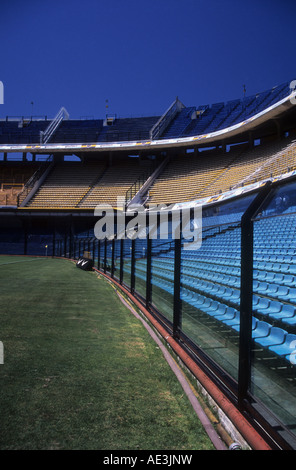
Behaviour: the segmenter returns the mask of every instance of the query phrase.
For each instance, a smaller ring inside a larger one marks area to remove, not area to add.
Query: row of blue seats
[[[259,281],[274,282],[274,283],[282,285],[292,287],[296,285],[296,277],[295,275],[279,273],[267,271],[261,270],[263,271],[255,270],[253,272],[253,277],[254,279]]]
[[[291,364],[294,364],[296,351],[296,335],[289,333],[282,328],[276,327],[265,321],[261,321],[252,316],[252,337],[257,345],[272,352],[276,353],[276,355],[286,360]],[[239,310],[199,294],[194,293],[189,290],[185,291],[181,296],[181,298],[192,306],[196,308],[238,332],[240,329],[240,314]],[[164,285],[160,281],[159,286]],[[293,313],[295,317],[295,309],[293,308],[294,312]],[[170,286],[170,291],[172,291],[172,286]]]
[[[186,260],[182,262],[182,272],[188,268],[191,268],[195,270],[195,273],[201,271],[205,271],[211,273],[220,273],[226,276],[236,276],[236,278],[240,278],[240,266],[236,266],[219,264],[218,265],[213,262],[206,263],[202,262]],[[254,269],[253,274],[254,279],[260,281],[273,282],[277,284],[293,287],[296,281],[296,275],[265,270],[263,268],[262,270]],[[173,260],[166,258],[165,262],[172,267],[174,262]]]
[[[89,142],[117,140],[119,136],[124,140],[133,140],[133,136],[138,138],[141,134],[145,138],[149,138],[149,132],[152,126],[155,124],[159,117],[155,117],[139,118],[115,119],[113,126],[104,126],[104,122],[102,119],[68,120],[64,120],[51,138],[51,142],[77,142],[81,141]],[[20,121],[3,121],[0,125],[0,143],[40,142],[40,130],[44,131],[51,122],[46,120],[30,121],[29,124],[20,129],[18,126]]]
[[[268,245],[264,246],[256,246],[255,244],[254,249],[254,256],[267,255],[289,256],[296,256],[296,249],[294,248],[287,248],[286,246],[278,248],[270,248]]]
[[[296,310],[294,305],[283,303],[279,301],[270,300],[266,298],[263,298],[254,294],[253,297],[253,313],[258,316],[258,314],[262,316],[267,318],[270,323],[279,322],[287,328],[288,326],[295,327],[296,325]]]
[[[283,97],[288,95],[290,91],[288,83],[259,94],[247,97],[242,100],[234,100],[231,102],[225,103],[218,103],[212,107],[206,106],[201,106],[198,108],[204,111],[199,117],[193,121],[189,122],[187,128],[185,128],[183,135],[195,135],[208,132],[212,132],[235,124],[263,110]],[[163,137],[167,137],[165,133]]]
[[[252,337],[257,346],[276,354],[279,357],[287,361],[290,365],[294,365],[296,356],[296,335],[289,333],[283,329],[272,325],[268,322],[259,320],[253,316],[252,319]],[[240,314],[239,310],[226,304],[213,299],[185,288],[181,289],[181,300],[206,314],[222,324],[226,325],[237,332],[240,330]],[[173,296],[174,290],[174,286],[173,282],[156,276],[152,276],[152,283],[169,293]],[[146,280],[145,271],[141,272],[137,271],[136,275],[145,281]],[[258,297],[258,303],[261,301]]]
[[[294,306],[285,302],[295,303],[296,297],[296,291],[295,287],[290,287],[254,280],[253,287],[255,295],[253,304],[254,312],[263,315],[270,316],[270,319],[280,321],[291,326],[296,326],[296,311]],[[217,299],[227,301],[238,308],[240,301],[240,277],[205,271],[198,271],[199,278],[195,277],[195,270],[188,269],[182,276],[182,284],[195,289],[202,293],[206,293]],[[152,272],[153,276],[158,275],[173,282],[174,277],[173,270],[173,264],[165,265],[163,261],[155,262],[155,267]],[[145,264],[142,269],[145,270]]]
[[[232,260],[228,258],[214,259],[209,257],[207,261],[204,258],[203,261],[190,261],[189,259],[182,261],[182,273],[189,273],[194,276],[201,271],[206,271],[210,273],[208,276],[210,278],[220,273],[226,276],[240,276],[240,263],[236,260]],[[268,282],[286,286],[293,287],[296,277],[296,266],[284,264],[264,262],[261,261],[257,262],[255,260],[253,276],[255,280]],[[166,257],[161,259],[159,266],[163,265],[169,266],[173,269],[174,262],[173,258]],[[154,259],[154,265],[158,262]],[[288,292],[282,294],[287,296]],[[237,278],[234,282],[238,282]],[[231,277],[228,281],[231,282]]]
[[[260,250],[254,250],[254,254],[253,258],[256,262],[259,261],[275,263],[281,264],[285,263],[292,264],[296,264],[296,255],[291,253],[292,251],[291,249],[289,254],[288,252],[288,248],[286,248],[282,254],[278,253],[263,252]],[[204,250],[198,254],[198,258],[201,259],[207,257],[207,258],[216,259],[221,261],[229,256],[233,259],[240,260],[241,256],[241,252],[240,249],[232,249],[228,247],[227,249],[222,249]]]
[[[178,137],[183,134],[184,131],[188,125],[191,121],[191,116],[193,112],[194,114],[195,108],[196,107],[188,107],[190,108],[185,108],[180,111],[170,124],[161,137],[162,138],[173,138]]]
[[[183,273],[189,273],[193,275],[201,271],[206,271],[213,274],[212,275],[220,273],[224,275],[240,276],[240,264],[231,260],[228,258],[218,260],[214,260],[212,256],[205,260],[194,260],[186,259],[181,261],[181,269]],[[294,275],[287,273],[283,273],[266,270],[254,269],[254,278],[259,280],[270,279],[270,281],[274,281],[280,284],[282,283],[288,285],[293,284],[293,282],[296,278]],[[158,259],[157,258],[153,259],[154,266],[166,266],[171,269],[174,269],[174,259],[170,256],[164,256]],[[263,268],[267,265],[261,262],[259,267]],[[290,270],[293,270],[292,266]]]
[[[269,243],[254,244],[254,258],[263,257],[267,260],[271,258],[276,261],[276,255],[279,261],[283,262],[294,263],[296,262],[296,253],[295,242],[287,243],[283,240],[281,240],[281,243],[276,243],[272,244],[273,248],[271,248]],[[189,258],[194,259],[194,257],[208,256],[211,254],[214,256],[222,257],[221,251],[223,253],[228,253],[234,256],[240,256],[241,252],[240,244],[234,244],[226,243],[215,246],[204,246],[199,252],[192,250],[191,254],[186,252],[182,253],[182,258]]]
[[[295,215],[291,214],[288,215],[283,217],[276,218],[276,225],[274,219],[264,218],[260,219],[255,222],[255,231],[261,231],[267,228],[271,229],[271,233],[275,231],[280,227],[280,229],[285,228],[294,227],[295,229],[295,224],[296,220]]]
[[[269,259],[258,257],[258,260],[255,255],[253,266],[255,270],[260,270],[292,275],[296,275],[296,267],[295,258],[288,256],[284,258],[279,256],[275,259],[272,257]],[[206,253],[201,253],[195,258],[199,261],[217,265],[239,267],[240,265],[240,254],[235,254],[231,255],[231,253],[227,254],[221,247],[220,256],[216,255],[210,251]],[[293,259],[291,262],[291,257]],[[193,258],[194,260],[194,253]]]
[[[274,243],[281,244],[284,249],[286,242],[290,244],[294,242],[294,246],[296,248],[295,241],[289,232],[289,234],[277,233],[272,236],[267,234],[266,229],[265,229],[262,234],[255,233],[254,238],[254,246],[259,248],[264,247],[268,247],[272,249]],[[211,240],[207,239],[203,240],[203,244],[207,245],[207,249],[211,249],[218,248],[222,245],[227,245],[227,247],[240,247],[240,232],[239,236],[233,237],[228,237],[221,235],[212,238]],[[289,229],[295,231],[294,227]],[[279,240],[279,235],[281,237]],[[221,237],[220,239],[217,237]]]
[[[253,274],[254,278],[253,286],[255,291],[256,292],[276,298],[280,298],[284,301],[289,301],[289,297],[293,303],[294,302],[296,293],[295,294],[296,276],[265,271],[254,270]],[[234,269],[230,267],[227,267],[220,269],[214,265],[201,265],[193,267],[183,266],[182,273],[194,276],[198,273],[198,276],[204,279],[210,280],[238,288],[240,288],[240,268]],[[162,260],[158,264],[155,260],[154,264],[160,269],[165,267]],[[167,265],[168,269],[173,269],[173,263],[171,262]]]
[[[253,289],[260,308],[262,309],[264,304],[264,313],[268,315],[275,313],[275,308],[277,311],[277,315],[273,318],[286,322],[288,316],[293,318],[289,318],[289,325],[296,325],[296,310],[294,306],[287,303],[295,303],[296,295],[296,289],[279,286],[268,285],[267,283],[261,283],[257,281],[254,281]],[[182,284],[196,289],[201,292],[206,293],[217,299],[225,301],[239,308],[240,300],[240,282],[229,286],[219,284],[213,280],[209,281],[197,279],[193,277],[182,275]],[[254,310],[255,312],[258,306],[254,305]],[[270,299],[266,298],[265,296],[273,297]]]

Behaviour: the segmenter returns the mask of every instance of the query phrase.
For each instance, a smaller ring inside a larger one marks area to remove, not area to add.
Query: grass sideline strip
[[[0,367],[0,387],[1,418],[0,449],[70,450],[214,450],[213,445],[193,411],[180,385],[155,344],[143,326],[121,302],[110,285],[99,279],[95,273],[78,270],[73,262],[57,259],[47,259],[42,263],[7,264],[0,272],[1,298],[1,322],[0,337],[5,349],[5,362]]]

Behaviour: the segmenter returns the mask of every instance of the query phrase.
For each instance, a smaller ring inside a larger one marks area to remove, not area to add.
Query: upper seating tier
[[[174,118],[162,132],[158,139],[177,138],[199,135],[220,130],[241,122],[258,113],[291,94],[290,82],[271,88],[272,89],[239,99],[226,102],[222,102],[211,105],[185,107],[178,112]],[[97,119],[63,120],[50,139],[49,143],[83,143],[141,141],[150,139],[150,132],[161,116],[149,116],[151,117],[127,118],[116,118],[107,123],[107,119]],[[40,144],[40,132],[45,130],[51,121],[47,119],[27,118],[8,118],[0,121],[0,144]]]

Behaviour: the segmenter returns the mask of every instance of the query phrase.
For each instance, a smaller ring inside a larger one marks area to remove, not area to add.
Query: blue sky
[[[46,115],[52,118],[63,105],[73,120],[85,116],[104,119],[106,112],[122,117],[162,114],[177,97],[187,106],[219,102],[243,97],[243,84],[248,95],[255,93],[296,78],[295,53],[295,35],[296,2],[292,0],[154,0],[147,1],[136,0],[0,0],[0,79],[4,85],[4,104],[0,105],[0,117],[26,115]],[[106,111],[106,99],[109,106]]]

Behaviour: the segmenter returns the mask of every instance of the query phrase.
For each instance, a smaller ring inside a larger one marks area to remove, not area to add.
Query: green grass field
[[[75,264],[67,260],[0,256],[1,311],[0,338],[4,346],[4,364],[0,364],[0,404],[1,418],[0,449],[107,450],[210,450],[214,448],[193,410],[177,379],[164,359],[162,353],[141,323],[121,302],[111,286],[94,272],[86,272],[76,268]]]

